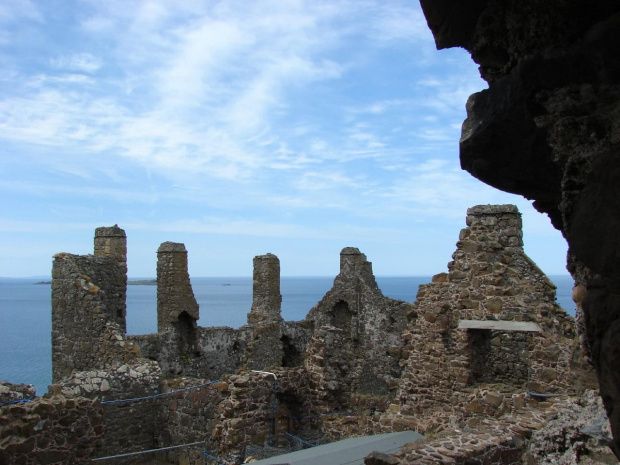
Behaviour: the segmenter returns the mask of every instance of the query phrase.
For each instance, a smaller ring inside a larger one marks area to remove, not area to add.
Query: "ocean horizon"
[[[0,379],[13,383],[34,384],[38,395],[43,395],[51,381],[51,288],[48,277],[31,277],[27,278],[0,278]],[[252,277],[197,277],[191,279],[194,294],[200,307],[199,326],[207,327],[227,326],[237,328],[244,325],[252,303]],[[302,321],[310,309],[332,288],[334,277],[281,277],[282,316],[285,321]],[[127,335],[148,334],[157,332],[156,298],[157,285],[140,284],[127,286]],[[415,299],[419,285],[431,282],[431,276],[377,276],[376,281],[385,296],[412,303]],[[571,316],[576,312],[572,297],[573,279],[567,275],[548,276],[557,286],[556,300]],[[151,280],[154,277],[133,277],[128,281]]]

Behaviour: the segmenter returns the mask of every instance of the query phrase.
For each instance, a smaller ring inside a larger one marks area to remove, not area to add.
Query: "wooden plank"
[[[541,328],[537,323],[533,322],[500,321],[492,320],[460,320],[459,322],[458,329],[483,329],[487,330],[510,331],[539,332],[541,332]]]

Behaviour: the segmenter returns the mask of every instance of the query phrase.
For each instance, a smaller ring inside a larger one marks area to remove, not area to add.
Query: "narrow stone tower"
[[[157,252],[158,259],[157,266],[157,297],[158,333],[174,329],[189,331],[196,328],[196,322],[199,318],[199,308],[192,289],[188,272],[188,264],[187,251],[183,243],[163,242]]]
[[[248,324],[256,326],[282,322],[281,309],[282,297],[280,293],[280,263],[278,257],[269,253],[268,254],[254,257],[253,264],[253,302],[251,311],[248,315]]]
[[[124,332],[126,331],[126,303],[127,281],[127,241],[125,231],[116,225],[109,227],[100,227],[95,229],[94,244],[94,256],[106,256],[111,259],[114,265],[111,270],[111,279],[106,284],[105,288],[107,300],[107,306],[109,314],[111,320],[119,324]]]

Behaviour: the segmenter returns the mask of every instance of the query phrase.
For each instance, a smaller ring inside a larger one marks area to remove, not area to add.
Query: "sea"
[[[43,395],[51,381],[51,286],[48,279],[34,278],[0,278],[0,379],[14,383],[34,384],[38,395]],[[237,328],[245,324],[252,302],[252,277],[238,277],[220,278],[191,278],[193,290],[200,307],[199,326],[226,326]],[[281,277],[282,315],[286,321],[296,321],[304,319],[308,311],[317,304],[333,284],[333,277]],[[147,334],[157,332],[156,285],[129,285],[127,291],[127,334]],[[410,302],[414,301],[419,285],[431,282],[431,277],[376,277],[377,282],[384,295],[391,298]],[[573,283],[571,276],[549,276],[557,287],[557,301],[569,314],[574,315],[575,307],[571,299]],[[130,280],[147,280],[153,278],[130,278]]]

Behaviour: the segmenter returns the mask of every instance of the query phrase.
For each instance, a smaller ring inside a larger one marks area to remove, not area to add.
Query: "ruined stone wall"
[[[219,415],[218,408],[227,395],[227,384],[223,382],[212,384],[212,379],[183,378],[167,379],[163,387],[163,392],[182,391],[176,394],[158,400],[159,424],[164,426],[156,433],[157,445],[180,444],[209,440]],[[188,453],[196,462],[190,461],[190,463],[203,463],[203,447],[198,449],[191,449]],[[168,453],[168,459],[174,463],[179,463],[178,457],[173,453]],[[204,386],[197,389],[192,388],[200,385]],[[189,387],[188,391],[182,392]]]
[[[115,262],[105,256],[80,256],[62,253],[55,256],[52,273],[52,364],[53,382],[57,383],[64,377],[70,376],[73,371],[81,371],[104,367],[108,364],[132,358],[137,355],[135,347],[124,339],[124,331],[113,316],[116,311],[109,308],[120,309],[113,292],[109,293],[105,289],[117,289],[118,269]]]
[[[35,397],[36,391],[33,385],[27,384],[16,384],[10,383],[6,381],[0,380],[0,404],[5,403],[11,402],[24,399],[29,399]]]
[[[224,382],[220,388],[225,398],[218,408],[218,420],[212,434],[212,438],[222,455],[243,453],[246,446],[250,444],[263,444],[271,438],[272,428],[272,408],[274,396],[274,380],[272,376],[249,372],[241,372],[238,374],[225,377]]]
[[[340,257],[340,272],[334,281],[334,286],[308,314],[307,319],[317,329],[323,326],[339,329],[341,336],[335,339],[331,338],[339,348],[339,357],[334,357],[334,362],[340,365],[341,375],[348,384],[346,391],[350,393],[387,394],[393,391],[398,383],[394,381],[400,377],[399,357],[402,345],[401,335],[407,324],[407,315],[411,310],[411,304],[384,297],[377,285],[372,270],[372,265],[357,248],[343,248]],[[325,355],[330,358],[330,348]]]
[[[579,358],[573,320],[555,302],[555,287],[523,252],[520,214],[513,205],[498,206],[479,206],[468,209],[467,227],[461,231],[453,259],[448,265],[449,272],[435,276],[432,283],[420,287],[414,306],[414,321],[404,334],[403,362],[405,366],[399,393],[401,413],[413,415],[431,411],[442,412],[445,417],[494,412],[469,393],[474,393],[477,386],[492,383],[500,385],[499,392],[522,392],[526,389],[541,393],[559,392],[570,393],[585,386],[575,382],[575,375],[571,371],[571,363]],[[506,330],[475,329],[459,329],[460,320],[504,323]],[[511,323],[535,323],[541,331],[527,332],[511,329]]]
[[[103,443],[102,436],[104,425],[101,405],[97,401],[84,398],[66,398],[60,394],[49,397],[39,398],[26,402],[0,406],[0,463],[8,465],[48,464],[52,465],[88,463],[99,454]]]

